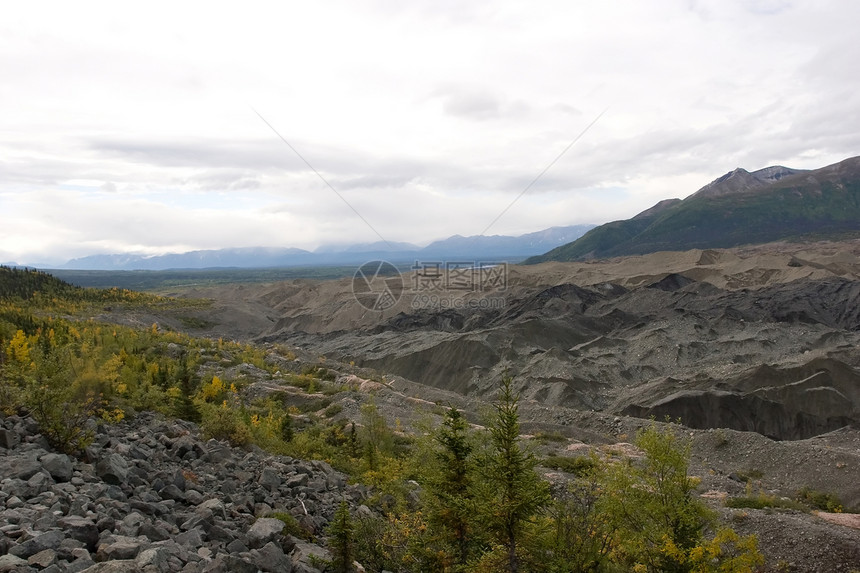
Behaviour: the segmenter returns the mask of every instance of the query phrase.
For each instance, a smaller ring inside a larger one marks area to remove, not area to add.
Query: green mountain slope
[[[530,264],[548,261],[568,261],[642,254],[666,250],[686,250],[696,248],[720,248],[813,236],[821,238],[860,234],[860,156],[812,171],[798,171],[780,167],[769,167],[752,173],[738,169],[719,178],[684,200],[664,201],[631,219],[608,223],[593,229],[577,240],[525,261]]]

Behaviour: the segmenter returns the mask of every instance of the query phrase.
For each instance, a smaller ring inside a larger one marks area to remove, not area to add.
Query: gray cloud
[[[156,250],[260,244],[305,246],[376,238],[344,203],[247,107],[250,101],[339,193],[390,240],[420,241],[479,231],[540,173],[596,115],[608,107],[606,115],[523,196],[492,232],[537,230],[551,225],[617,219],[666,197],[685,196],[735,166],[756,169],[773,163],[813,168],[857,154],[860,145],[860,77],[853,71],[860,56],[854,23],[860,19],[860,4],[825,0],[813,4],[776,0],[717,0],[592,3],[555,1],[536,6],[507,2],[333,2],[273,5],[264,12],[208,10],[205,19],[191,6],[152,7],[131,15],[117,6],[84,15],[73,5],[57,4],[49,20],[35,7],[22,2],[5,9],[0,38],[0,105],[6,111],[0,143],[0,242],[4,259],[110,250]]]
[[[443,107],[446,113],[456,116],[481,120],[495,118],[499,116],[500,112],[500,102],[494,97],[485,93],[463,93],[461,94],[453,94],[447,97]]]

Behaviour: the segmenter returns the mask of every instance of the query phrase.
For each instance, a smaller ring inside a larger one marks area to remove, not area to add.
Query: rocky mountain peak
[[[774,183],[783,179],[807,171],[794,169],[776,165],[751,172],[739,167],[716,179],[696,192],[692,197],[716,197],[745,192]]]
[[[699,190],[691,197],[718,197],[748,191],[765,184],[763,181],[744,169],[740,167],[716,179]]]
[[[768,167],[752,172],[753,176],[762,181],[768,183],[773,183],[786,177],[805,172],[807,170],[799,170],[777,165]]]

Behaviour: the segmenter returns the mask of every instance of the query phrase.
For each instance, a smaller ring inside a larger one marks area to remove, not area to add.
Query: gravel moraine
[[[367,493],[360,486],[347,486],[346,477],[326,464],[270,455],[256,447],[245,450],[214,440],[203,441],[195,424],[169,420],[149,412],[116,425],[99,427],[93,441],[80,460],[52,451],[32,420],[15,416],[0,418],[0,571],[60,573],[179,572],[315,572],[314,564],[330,556],[320,540],[339,503],[345,499],[356,508]],[[306,533],[304,540],[283,532],[283,521],[266,517],[274,511],[292,514]]]

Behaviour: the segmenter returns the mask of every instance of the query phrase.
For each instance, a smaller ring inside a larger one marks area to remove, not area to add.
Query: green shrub
[[[326,381],[335,381],[337,377],[337,373],[326,368],[316,365],[309,365],[302,369],[302,375],[307,376]]]
[[[332,404],[332,400],[329,398],[315,398],[296,406],[301,413],[307,413],[316,412],[328,408]]]
[[[100,396],[93,394],[77,396],[61,388],[32,384],[24,391],[24,403],[30,414],[38,424],[40,431],[55,448],[70,454],[74,454],[84,450],[92,441],[94,434],[93,429],[88,425],[89,419],[103,412],[103,401]]]
[[[584,456],[579,456],[569,457],[552,455],[545,458],[541,464],[546,467],[573,474],[581,477],[586,475],[595,468],[597,462],[590,457]]]
[[[560,443],[566,443],[569,439],[558,431],[553,431],[551,432],[538,432],[533,435],[532,439],[540,443],[545,444],[553,442]]]
[[[840,513],[844,510],[842,502],[837,495],[819,491],[805,487],[797,492],[797,499],[814,509],[831,512]]]
[[[106,404],[101,392],[102,388],[99,382],[90,377],[89,371],[76,374],[70,358],[55,351],[38,357],[38,364],[33,364],[31,368],[32,372],[27,375],[18,395],[22,405],[39,425],[40,431],[54,447],[70,454],[74,454],[85,449],[93,439],[93,429],[89,422],[91,418],[101,416]]]
[[[764,473],[760,470],[756,469],[749,469],[736,472],[736,476],[744,483],[747,483],[753,480],[759,480],[764,477]]]
[[[202,410],[202,419],[201,428],[206,437],[218,440],[226,440],[235,446],[243,446],[249,444],[252,440],[252,432],[242,418],[239,412],[230,407],[206,405]]]
[[[343,408],[341,404],[332,404],[326,408],[324,412],[324,417],[331,418],[342,412]]]
[[[722,428],[717,428],[713,433],[714,440],[714,444],[716,448],[720,448],[726,446],[729,442],[729,438],[727,432]]]

